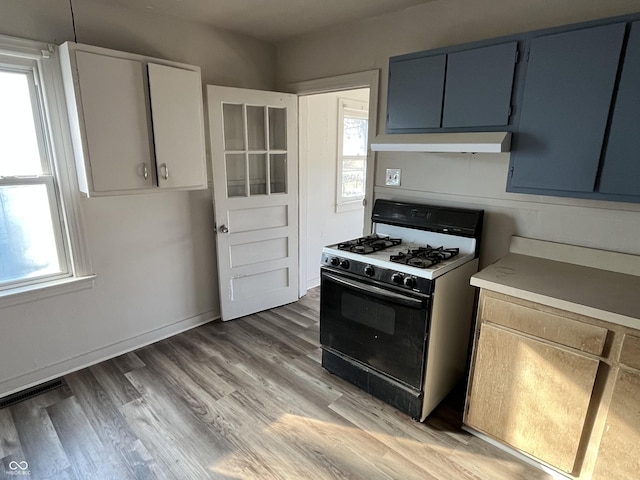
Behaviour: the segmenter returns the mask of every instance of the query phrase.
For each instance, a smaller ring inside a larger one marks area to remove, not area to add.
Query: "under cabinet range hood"
[[[442,152],[465,153],[501,153],[510,151],[511,137],[511,132],[457,132],[455,133],[396,134],[383,134],[376,136],[370,148],[374,151],[407,152]]]

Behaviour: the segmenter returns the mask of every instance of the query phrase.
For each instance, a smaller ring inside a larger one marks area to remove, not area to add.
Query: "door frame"
[[[335,92],[363,88],[369,88],[369,127],[367,145],[366,181],[364,207],[364,232],[371,232],[371,220],[375,181],[376,153],[371,151],[371,144],[378,132],[378,106],[380,69],[365,71],[292,83],[287,84],[287,91],[301,96]],[[299,252],[299,297],[305,296],[307,290],[306,283],[307,225],[307,204],[308,190],[306,178],[307,174],[307,158],[301,154],[301,133],[299,129],[298,134],[298,172]],[[300,107],[298,111],[300,121]]]

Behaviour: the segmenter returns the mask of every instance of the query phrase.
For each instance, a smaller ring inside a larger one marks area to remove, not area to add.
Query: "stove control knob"
[[[340,259],[338,257],[335,257],[331,258],[330,262],[332,266],[339,266],[340,262]]]
[[[403,284],[404,279],[404,275],[400,273],[394,273],[391,277],[391,281],[396,284],[401,285]]]
[[[364,268],[364,274],[370,277],[374,275],[375,273],[375,272],[374,268],[370,265],[366,265]]]
[[[404,285],[409,288],[414,288],[416,285],[416,278],[414,277],[408,277],[404,279]]]
[[[346,259],[341,259],[339,265],[344,269],[348,269],[350,264],[349,265],[349,261]]]

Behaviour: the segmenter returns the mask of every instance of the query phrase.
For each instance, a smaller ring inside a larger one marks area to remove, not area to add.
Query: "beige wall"
[[[640,205],[511,194],[505,192],[509,154],[437,154],[380,153],[377,158],[375,197],[486,209],[481,265],[485,265],[496,260],[507,251],[509,238],[513,234],[554,241],[640,254]],[[282,89],[289,83],[378,68],[381,72],[379,132],[383,131],[386,113],[387,68],[389,56],[468,42],[521,32],[640,11],[640,3],[636,0],[448,0],[440,0],[381,17],[286,41],[278,45],[278,83]],[[398,188],[385,187],[383,171],[387,168],[402,168],[402,186]]]
[[[211,190],[193,192],[161,192],[150,194],[82,199],[81,205],[86,226],[86,237],[97,279],[92,289],[0,309],[0,396],[67,371],[141,345],[218,316],[219,312]],[[273,90],[275,80],[275,47],[246,37],[140,10],[125,10],[88,0],[74,1],[77,36],[79,42],[201,65],[204,83]],[[1,0],[0,33],[58,44],[74,38],[68,0]]]
[[[320,284],[320,259],[323,246],[358,237],[363,234],[364,206],[353,210],[336,212],[337,168],[338,104],[340,98],[369,102],[369,88],[300,97],[299,107],[300,115],[300,162],[306,165],[300,171],[306,171],[307,197],[301,200],[306,204],[306,288],[311,288]]]

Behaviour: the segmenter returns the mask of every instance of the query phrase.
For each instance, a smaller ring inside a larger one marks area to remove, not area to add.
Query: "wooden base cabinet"
[[[640,331],[630,328],[483,289],[481,293],[464,421],[467,426],[572,478],[583,480],[617,480],[637,478],[640,467],[640,458],[635,453],[640,440]]]
[[[640,473],[640,457],[637,453],[637,448],[640,443],[640,337],[626,335],[624,341],[620,358],[620,368],[617,374],[603,434],[598,450],[593,479],[598,480],[624,480],[637,477]]]
[[[597,359],[559,346],[536,340],[487,323],[482,326],[478,343],[474,372],[474,382],[470,394],[466,419],[468,425],[517,449],[526,452],[567,473],[573,473],[599,363]]]

